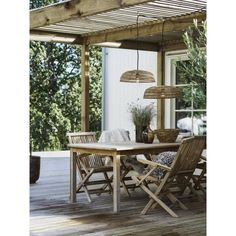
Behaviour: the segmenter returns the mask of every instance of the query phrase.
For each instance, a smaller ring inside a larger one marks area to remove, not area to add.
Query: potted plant
[[[35,182],[39,179],[40,173],[40,158],[41,160],[40,156],[38,156],[32,155],[32,145],[30,141],[30,184],[32,184],[37,183]]]
[[[155,115],[155,112],[153,104],[145,105],[131,103],[129,106],[129,110],[131,114],[132,120],[135,126],[135,141],[138,142],[143,142],[143,131],[149,127],[152,120]]]

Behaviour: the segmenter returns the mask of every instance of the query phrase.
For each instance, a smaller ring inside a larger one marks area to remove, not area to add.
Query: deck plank
[[[190,210],[185,211],[175,206],[172,207],[179,216],[178,218],[173,218],[160,207],[152,210],[146,215],[139,215],[142,209],[149,199],[145,193],[138,189],[131,193],[130,199],[122,189],[121,194],[121,209],[120,214],[113,214],[112,209],[112,195],[108,194],[103,194],[100,196],[92,195],[92,203],[88,203],[85,193],[77,195],[78,202],[73,204],[69,202],[69,159],[60,157],[62,158],[41,158],[41,174],[38,183],[30,185],[30,235],[35,236],[72,236],[76,235],[87,236],[122,236],[135,235],[140,236],[155,235],[165,236],[190,235],[197,236],[206,235],[206,202],[198,202],[197,198],[187,198],[182,200]]]

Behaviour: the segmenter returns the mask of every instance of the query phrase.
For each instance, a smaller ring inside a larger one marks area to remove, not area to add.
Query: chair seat
[[[102,172],[106,171],[107,172],[112,172],[113,171],[113,167],[111,166],[102,166],[98,167],[94,166],[95,167],[92,166],[90,167],[88,167],[87,170],[94,170],[94,173]]]

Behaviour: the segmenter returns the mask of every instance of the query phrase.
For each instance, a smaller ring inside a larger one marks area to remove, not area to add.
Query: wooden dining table
[[[149,154],[157,154],[166,151],[177,151],[181,142],[171,143],[163,143],[155,142],[151,144],[139,143],[134,142],[130,141],[131,142],[103,143],[91,143],[69,144],[68,146],[70,149],[70,199],[71,203],[76,202],[76,188],[77,184],[76,179],[77,174],[76,165],[76,156],[78,159],[81,154],[97,154],[103,156],[109,156],[113,158],[113,212],[117,214],[120,210],[120,170],[121,158],[128,155]]]

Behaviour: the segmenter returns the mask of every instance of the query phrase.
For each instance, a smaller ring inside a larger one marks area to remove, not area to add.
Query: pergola
[[[67,0],[62,2],[37,9],[30,10],[30,39],[34,40],[52,42],[60,42],[81,45],[82,49],[81,58],[82,63],[81,67],[82,71],[81,78],[82,91],[81,110],[81,131],[89,131],[89,62],[89,45],[98,45],[106,47],[115,47],[127,49],[137,49],[137,40],[138,40],[139,49],[158,52],[157,78],[157,85],[164,84],[164,79],[165,51],[184,49],[185,47],[182,38],[182,34],[189,26],[193,24],[193,19],[197,19],[200,22],[206,19],[206,0]],[[159,128],[164,126],[164,107],[162,102],[158,101],[158,123]],[[136,22],[137,14],[139,14],[139,37],[137,38],[137,27]]]

